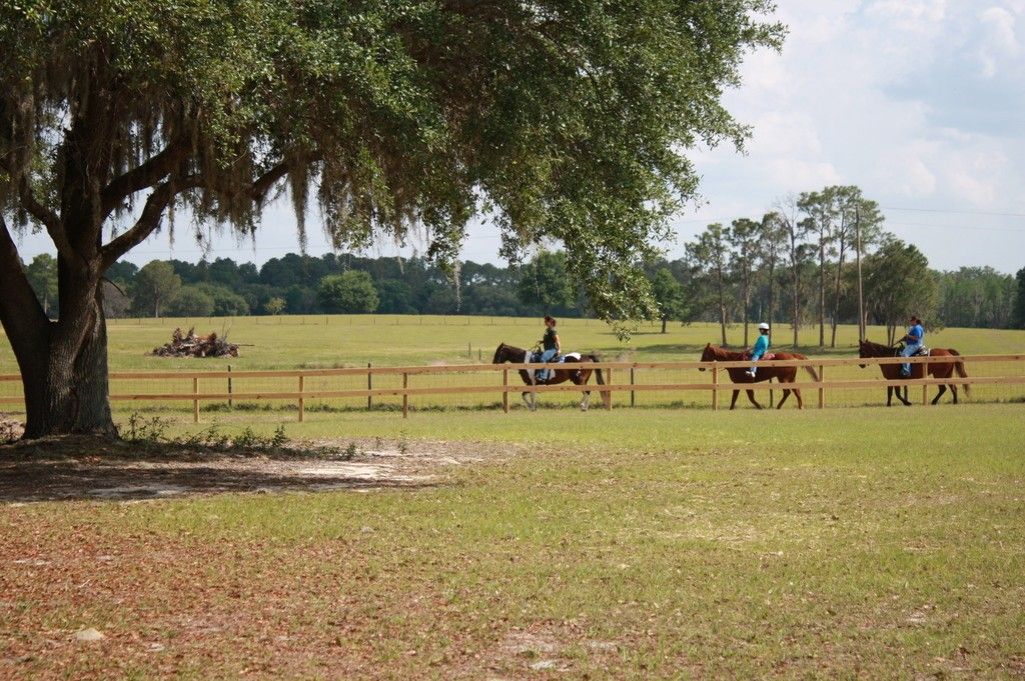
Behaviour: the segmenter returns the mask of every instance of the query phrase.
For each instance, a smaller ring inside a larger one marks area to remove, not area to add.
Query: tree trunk
[[[748,347],[749,338],[749,334],[748,330],[749,326],[750,289],[750,284],[746,275],[742,283],[742,293],[741,295],[743,307],[743,344],[745,348]]]
[[[825,245],[824,241],[820,241],[820,261],[819,284],[819,347],[824,347],[825,343]]]
[[[835,283],[833,309],[831,321],[831,340],[830,347],[836,348],[836,336],[837,332],[839,307],[841,299],[842,277],[842,269],[844,262],[843,245],[841,242],[841,248],[837,266],[837,273]]]
[[[661,318],[661,333],[663,334],[667,333],[667,321],[668,317],[664,315]]]
[[[726,328],[727,324],[725,303],[720,302],[719,307],[722,346],[726,346],[727,344]]]
[[[4,292],[0,299],[0,317],[21,371],[27,418],[25,438],[75,433],[85,433],[116,437],[108,400],[107,343],[98,261],[90,263],[75,259],[70,265],[62,260],[58,265],[60,320],[54,323],[47,319],[18,262],[16,249],[5,224],[0,219],[0,283]]]
[[[69,337],[58,324],[51,325],[46,353],[37,353],[23,361],[19,358],[24,390],[27,418],[25,437],[30,439],[44,436],[76,433],[114,437],[118,434],[113,423],[109,402],[107,354],[107,337],[101,302],[97,293],[97,312],[86,325],[81,339]]]
[[[793,335],[793,346],[796,350],[798,346],[799,312],[800,314],[799,283],[799,276],[795,268],[792,284],[793,286],[792,313]]]

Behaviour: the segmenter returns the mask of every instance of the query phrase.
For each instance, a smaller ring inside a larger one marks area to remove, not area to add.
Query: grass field
[[[480,463],[449,467],[437,483],[417,489],[309,494],[228,495],[147,503],[63,502],[8,506],[0,513],[0,674],[7,677],[366,678],[573,678],[788,677],[942,678],[1011,677],[1025,674],[1025,468],[1022,405],[974,405],[926,410],[857,409],[775,413],[620,410],[600,416],[567,412],[545,419],[529,413],[424,414],[403,423],[386,414],[341,414],[289,428],[302,437],[373,438],[439,448],[456,441],[476,452]],[[97,643],[75,643],[72,634],[93,626],[108,637]]]
[[[418,365],[489,360],[500,341],[522,347],[531,346],[544,331],[538,318],[353,315],[184,319],[129,319],[108,321],[111,371],[224,369],[229,363],[237,370],[349,367]],[[561,319],[558,327],[565,349],[599,353],[608,361],[667,361],[696,360],[706,342],[719,343],[719,326],[703,323],[687,325],[670,324],[665,335],[657,324],[643,324],[629,341],[620,342],[607,324],[593,320]],[[174,328],[195,326],[197,333],[226,332],[231,341],[244,344],[239,358],[173,359],[154,357],[148,351],[169,341]],[[995,354],[1025,350],[1025,331],[949,328],[928,335],[928,345],[955,348],[963,354]],[[801,328],[799,351],[811,356],[857,356],[857,327],[840,326],[837,348],[817,348],[818,327]],[[17,368],[7,342],[0,343],[0,373],[16,373]],[[791,327],[778,323],[773,336],[774,347],[790,349]],[[743,339],[740,325],[728,329],[729,344],[739,346]],[[868,338],[885,342],[885,329],[869,327]],[[750,342],[754,342],[756,332],[752,324]]]
[[[405,421],[389,411],[310,411],[302,424],[288,411],[204,413],[204,426],[269,435],[284,421],[289,438],[354,447],[462,453],[425,483],[326,492],[236,493],[141,502],[51,501],[0,505],[0,678],[643,678],[734,677],[996,678],[1025,676],[1025,405],[975,402],[954,407],[895,409],[872,407],[773,412],[648,408],[589,411],[422,410]],[[234,320],[230,335],[246,345],[237,369],[461,363],[480,348],[486,361],[498,341],[527,345],[538,335],[536,320],[324,317]],[[566,320],[559,325],[566,345],[623,360],[696,359],[698,348],[718,334],[711,325],[641,330],[627,346],[596,322]],[[182,321],[127,321],[111,324],[111,370],[225,367],[226,360],[165,360],[145,355]],[[1025,333],[947,329],[929,340],[971,354],[1023,352]],[[72,481],[92,455],[82,450],[47,474]],[[168,463],[128,449],[126,462],[162,476]],[[160,411],[173,435],[194,432],[186,413]],[[10,478],[35,469],[0,452],[0,473]],[[101,642],[77,642],[74,633],[93,626],[106,636]],[[828,356],[852,355],[852,329],[843,329],[843,344]],[[221,330],[224,321],[197,323],[199,331]],[[14,368],[5,344],[1,370]]]
[[[541,326],[538,319],[366,315],[362,316],[259,317],[226,319],[112,320],[109,324],[111,371],[223,370],[230,365],[233,371],[345,367],[488,363],[499,342],[529,347],[540,336]],[[671,325],[663,335],[656,324],[642,325],[629,341],[620,341],[606,324],[592,320],[563,319],[558,326],[565,349],[597,353],[606,361],[666,361],[697,360],[705,342],[718,342],[719,328],[713,324]],[[168,341],[173,328],[194,326],[199,333],[226,332],[232,341],[244,344],[239,358],[171,359],[152,356],[149,350]],[[956,348],[963,354],[995,354],[1025,352],[1025,331],[946,329],[928,335],[931,346]],[[802,328],[800,351],[812,357],[851,357],[856,355],[856,328],[840,327],[837,348],[818,349],[818,328]],[[437,396],[411,399],[412,408],[495,408],[501,393]],[[709,394],[649,392],[635,395],[637,406],[708,408]],[[190,379],[175,381],[119,381],[112,384],[112,393],[191,392]],[[120,419],[140,408],[167,414],[171,418],[190,419],[191,403],[114,403]],[[295,379],[234,379],[235,392],[279,392],[296,390]],[[413,385],[501,385],[501,376],[493,374],[472,377],[451,375],[417,379]],[[834,406],[879,404],[882,388],[831,393],[828,402]],[[341,390],[366,388],[366,377],[308,379],[306,390]],[[979,387],[974,397],[977,402],[1025,399],[1025,387]],[[708,382],[711,376],[683,370],[653,377],[639,371],[637,382]],[[306,401],[310,411],[365,408],[364,397],[345,400]],[[1025,365],[977,364],[969,369],[970,375],[1004,375],[1025,371]],[[827,380],[876,378],[879,371],[844,367],[829,369]],[[257,406],[275,409],[279,420],[294,420],[295,403],[264,402]],[[6,342],[0,345],[0,373],[16,373],[17,368]],[[573,406],[580,398],[569,393],[544,398],[547,405]],[[774,341],[779,349],[789,349],[790,328],[778,324]],[[223,419],[223,403],[206,403],[204,420]],[[375,378],[375,388],[400,388],[400,376]],[[203,381],[201,391],[224,393],[226,381]],[[730,327],[728,339],[733,346],[742,344],[742,328]],[[0,393],[21,394],[18,383],[0,383]],[[399,398],[381,398],[374,403],[381,408],[396,408]],[[869,328],[869,338],[886,339],[882,328]],[[629,396],[618,394],[617,404],[629,403]],[[615,379],[621,383],[628,378],[622,373]]]

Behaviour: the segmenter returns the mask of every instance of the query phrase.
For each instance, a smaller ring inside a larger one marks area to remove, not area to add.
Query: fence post
[[[402,404],[403,418],[408,418],[408,395],[405,391],[408,387],[408,373],[403,371],[403,397]]]
[[[199,423],[199,402],[198,398],[199,392],[199,378],[195,376],[193,378],[193,393],[194,397],[193,402],[193,411],[194,423]]]
[[[367,367],[368,370],[367,375],[367,390],[369,391],[373,389],[372,376],[372,363],[368,362]],[[367,410],[370,411],[372,410],[372,395],[368,394],[367,397]]]
[[[298,418],[299,422],[304,421],[304,415],[305,401],[303,396],[304,390],[304,375],[300,373],[298,377],[298,388],[300,396],[298,400]]]
[[[631,366],[630,371],[630,384],[632,387],[635,383],[635,368]],[[633,407],[635,406],[635,393],[632,389],[630,392],[630,406]]]
[[[227,388],[229,396],[228,403],[229,409],[233,409],[233,401],[232,397],[233,389],[232,378],[231,373],[232,369],[230,364],[228,364],[227,367],[228,376],[227,381]]]
[[[606,392],[608,397],[605,405],[607,410],[612,410],[613,394],[611,389]],[[611,388],[613,381],[613,373],[612,369],[608,369],[606,373],[607,373],[607,385]]]
[[[509,411],[509,394],[507,388],[509,384],[509,369],[503,369],[503,386],[504,388],[502,396],[503,412],[508,413]]]
[[[822,386],[818,390],[818,408],[822,410],[825,406],[825,390]],[[824,365],[819,365],[819,377],[818,381],[821,385],[824,381]]]
[[[719,382],[718,367],[714,367],[711,369],[712,379],[712,411],[718,410],[719,406],[719,392],[717,388]]]

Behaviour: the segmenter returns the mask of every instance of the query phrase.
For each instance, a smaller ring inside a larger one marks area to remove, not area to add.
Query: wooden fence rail
[[[486,364],[293,370],[244,371],[112,372],[109,381],[191,381],[191,392],[110,393],[111,401],[192,401],[193,420],[199,422],[200,402],[219,402],[282,400],[295,402],[298,407],[298,420],[304,420],[307,400],[314,399],[365,398],[369,407],[374,397],[401,397],[403,417],[409,416],[409,397],[501,393],[502,411],[510,411],[509,394],[527,392],[542,393],[581,392],[582,387],[570,383],[550,386],[522,384],[517,372],[552,367],[551,364],[527,363],[523,364]],[[942,385],[1025,385],[1025,354],[967,355],[957,358],[966,365],[1000,362],[1021,365],[1022,371],[1012,375],[890,380],[880,378],[825,380],[825,367],[868,366],[902,363],[926,364],[931,362],[950,363],[949,357],[881,358],[829,358],[798,360],[770,360],[763,363],[778,366],[812,367],[818,373],[819,381],[799,381],[791,384],[767,383],[734,384],[721,374],[723,369],[750,367],[751,361],[715,362],[686,361],[676,362],[602,362],[586,364],[586,368],[602,369],[606,383],[598,386],[593,380],[586,388],[601,395],[604,408],[612,409],[614,393],[629,392],[631,407],[636,393],[652,391],[667,392],[704,392],[710,394],[712,409],[719,409],[719,392],[738,390],[780,390],[784,388],[818,391],[818,408],[826,407],[826,392],[832,390],[922,386],[924,404],[927,387]],[[412,376],[501,373],[501,384],[472,385],[412,386],[410,380]],[[707,380],[666,383],[637,383],[634,378],[638,369],[653,370],[706,370]],[[307,378],[365,376],[367,388],[336,390],[308,389]],[[248,379],[294,379],[296,390],[238,391],[230,388]],[[373,388],[373,376],[401,377],[401,387]],[[227,380],[228,392],[200,392],[202,382]],[[0,397],[0,404],[23,404],[22,396]],[[0,375],[0,383],[22,380],[19,375]],[[613,376],[629,376],[629,382],[613,383]]]

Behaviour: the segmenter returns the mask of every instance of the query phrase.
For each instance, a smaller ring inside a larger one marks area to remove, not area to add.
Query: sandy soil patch
[[[142,500],[231,492],[267,493],[289,491],[366,490],[386,488],[418,488],[437,484],[450,467],[496,458],[492,447],[463,443],[426,442],[391,444],[377,440],[365,442],[319,440],[302,444],[301,448],[273,454],[230,454],[151,447],[139,448],[127,443],[112,443],[84,438],[62,438],[0,447],[0,503],[19,503],[53,500]]]

